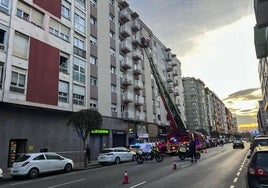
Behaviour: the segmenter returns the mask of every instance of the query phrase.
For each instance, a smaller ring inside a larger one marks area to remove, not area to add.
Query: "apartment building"
[[[262,124],[261,118],[262,114],[262,110],[266,115],[262,117],[268,116],[267,115],[268,111],[268,81],[267,83],[268,77],[268,52],[268,39],[267,35],[268,19],[268,1],[266,0],[254,0],[254,8],[256,20],[256,24],[254,27],[254,39],[256,55],[257,59],[259,59],[258,71],[262,94],[263,98],[262,99],[262,103],[260,103],[258,117],[258,122],[259,132],[261,132],[265,134],[268,134],[268,126],[266,122],[266,124]]]
[[[154,61],[175,102],[181,111],[182,117],[185,117],[180,61],[176,57],[153,33],[142,21],[137,13],[132,11],[126,0],[112,0],[106,1],[88,0],[12,0],[8,1],[2,0],[0,4],[0,112],[1,121],[0,128],[0,148],[3,154],[0,160],[0,166],[5,169],[10,166],[19,154],[25,152],[36,152],[42,149],[46,149],[60,153],[77,161],[81,160],[82,146],[79,134],[66,125],[71,113],[84,109],[98,110],[103,117],[103,123],[101,129],[92,131],[88,141],[92,149],[92,158],[95,158],[102,147],[126,146],[137,141],[157,140],[164,139],[169,129],[169,123],[166,119],[166,111],[159,95],[150,67],[149,61],[140,45],[140,37],[144,37],[148,40],[151,53]]]
[[[217,132],[222,138],[226,138],[234,134],[237,129],[237,127],[235,131],[235,125],[232,120],[233,119],[232,114],[229,109],[225,107],[224,103],[219,99],[215,93],[205,86],[205,83],[199,79],[196,79],[192,77],[184,77],[183,80],[184,91],[185,105],[185,112],[187,121],[186,122],[188,129],[194,131],[200,131],[205,132],[209,135],[214,132]]]

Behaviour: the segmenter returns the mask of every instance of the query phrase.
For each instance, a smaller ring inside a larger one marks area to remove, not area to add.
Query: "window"
[[[83,33],[85,33],[85,18],[84,18],[85,16],[82,17],[81,15],[75,14],[74,18],[75,22],[74,20],[74,25],[75,29]]]
[[[90,36],[90,43],[93,45],[97,45],[97,38],[91,35]]]
[[[61,38],[62,39],[66,41],[69,41],[69,37],[70,29],[67,27],[63,25],[52,19],[50,19],[49,26],[49,32],[54,35]]]
[[[29,41],[29,37],[17,32],[16,32],[14,37],[13,46],[13,55],[24,59],[28,59],[28,49],[29,49],[28,45]]]
[[[73,75],[74,73],[73,77],[74,81],[77,81],[81,83],[85,84],[85,68],[86,64],[85,61],[82,60],[75,57],[74,58],[74,70]]]
[[[116,74],[116,68],[113,66],[111,66],[111,74]]]
[[[111,85],[111,91],[114,93],[116,93],[116,85]]]
[[[95,65],[97,65],[97,58],[94,56],[90,55],[90,64]]]
[[[95,26],[97,26],[97,18],[93,17],[95,16],[90,15],[90,23]]]
[[[60,57],[59,68],[60,72],[67,74],[69,73],[69,56],[66,54],[61,53]]]
[[[4,63],[2,62],[0,62],[0,90],[2,88],[3,80],[3,73]]]
[[[15,67],[12,67],[11,79],[10,90],[12,92],[14,92],[24,94],[25,90],[26,73],[26,70]]]
[[[113,16],[110,12],[109,16],[109,20],[113,22],[114,24],[114,14]]]
[[[111,106],[111,111],[113,112],[117,112],[117,106],[113,104]]]
[[[85,87],[81,87],[81,86],[74,85],[73,88],[73,103],[77,105],[84,106],[85,102]]]
[[[9,8],[9,0],[0,0],[0,7],[4,7],[2,8],[7,9]]]
[[[95,7],[96,7],[97,3],[97,0],[90,0],[90,4]]]
[[[76,4],[82,9],[85,10],[85,6],[86,8],[85,4],[85,0],[76,0]]]
[[[61,160],[61,157],[57,155],[51,154],[45,154],[45,155],[48,161],[49,160]]]
[[[109,34],[110,38],[115,39],[115,32],[114,32],[110,30]]]
[[[66,2],[68,1],[63,0],[62,3],[61,11],[61,15],[67,19],[70,19],[70,11],[71,7],[70,3]]]
[[[69,84],[67,82],[59,81],[59,89],[58,98],[59,102],[61,102],[68,103],[69,99],[68,101],[69,93]]]
[[[36,9],[33,8],[19,1],[18,0],[18,5],[16,15],[21,18],[34,24],[40,27],[43,27],[43,22],[44,14]]]
[[[110,55],[115,56],[116,54],[115,50],[112,48],[110,48]]]
[[[78,47],[80,49],[85,50],[85,44],[84,40],[80,39],[75,37],[74,40],[74,46]]]
[[[90,99],[90,108],[97,108],[97,100],[93,99]]]
[[[90,77],[90,85],[94,87],[97,87],[97,78],[93,77]]]
[[[4,51],[5,49],[5,39],[6,31],[2,29],[0,29],[0,51]]]

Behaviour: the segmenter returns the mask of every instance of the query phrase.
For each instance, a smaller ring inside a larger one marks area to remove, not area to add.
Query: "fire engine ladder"
[[[185,133],[186,131],[186,126],[184,122],[181,118],[180,116],[180,112],[176,105],[174,103],[160,75],[155,64],[154,64],[152,56],[147,47],[144,47],[144,50],[148,59],[149,60],[151,69],[157,85],[159,93],[162,99],[166,109],[169,115],[168,119],[171,121],[172,128],[175,129],[172,131],[176,131],[176,134]]]

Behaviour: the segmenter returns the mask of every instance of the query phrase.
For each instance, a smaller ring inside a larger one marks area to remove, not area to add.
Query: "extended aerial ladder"
[[[156,84],[158,88],[159,93],[164,104],[165,108],[167,112],[167,118],[170,122],[172,129],[172,131],[170,135],[168,135],[169,139],[172,137],[179,138],[186,135],[187,130],[186,126],[184,122],[181,118],[181,116],[180,112],[178,108],[175,104],[168,91],[161,77],[153,60],[152,55],[149,50],[148,48],[148,44],[145,44],[145,41],[142,41],[142,45],[141,46],[144,50],[147,57],[149,61],[152,73],[155,79]]]

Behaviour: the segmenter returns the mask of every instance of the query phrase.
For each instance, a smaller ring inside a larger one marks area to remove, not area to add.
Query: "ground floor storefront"
[[[83,143],[78,133],[74,131],[72,127],[66,126],[68,120],[72,112],[59,111],[36,108],[32,108],[24,106],[14,105],[4,103],[0,103],[0,117],[1,121],[0,126],[0,168],[5,169],[9,168],[17,157],[22,153],[46,151],[56,152],[66,157],[71,158],[76,162],[81,162],[83,159]],[[91,156],[92,160],[96,160],[98,154],[101,148],[122,146],[126,147],[138,140],[146,141],[150,141],[147,124],[145,123],[129,121],[117,118],[103,117],[103,121],[102,126],[99,130],[95,130],[91,132],[86,143],[90,145],[91,149]],[[155,127],[153,137],[157,137],[156,129]]]

